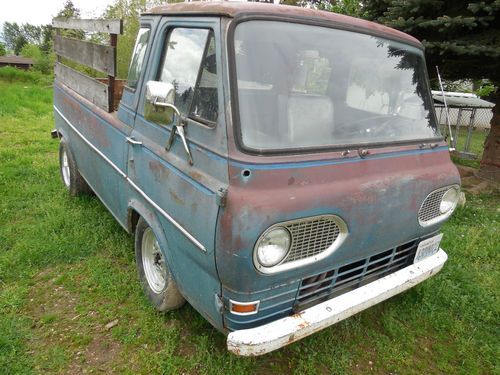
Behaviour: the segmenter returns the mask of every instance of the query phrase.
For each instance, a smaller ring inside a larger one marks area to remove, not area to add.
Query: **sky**
[[[0,0],[0,28],[3,28],[3,22],[30,23],[36,25],[46,24],[51,23],[52,17],[56,15],[63,7],[65,0]],[[103,12],[107,5],[112,4],[114,0],[72,0],[74,5],[81,10],[82,18],[90,18],[99,16]]]

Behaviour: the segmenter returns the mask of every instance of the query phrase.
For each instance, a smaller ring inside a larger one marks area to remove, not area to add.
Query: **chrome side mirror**
[[[154,81],[148,81],[146,85],[146,94],[144,112],[146,120],[164,125],[170,124],[173,122],[176,109],[174,105],[175,97],[175,88],[171,83]]]
[[[193,162],[192,156],[185,136],[185,123],[182,121],[181,114],[174,104],[175,100],[175,88],[171,83],[154,81],[148,81],[146,85],[146,93],[144,113],[146,120],[164,125],[170,124],[174,122],[169,138],[165,147],[166,150],[169,151],[175,138],[175,134],[178,133],[188,157],[188,163],[192,166]]]

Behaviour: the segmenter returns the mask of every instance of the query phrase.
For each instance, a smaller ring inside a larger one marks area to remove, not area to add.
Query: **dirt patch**
[[[494,181],[481,178],[478,174],[478,170],[474,168],[458,165],[457,164],[457,168],[460,174],[462,183],[462,188],[469,193],[476,195],[481,194],[491,194],[500,191],[500,184]]]
[[[43,372],[54,372],[72,374],[80,374],[100,371],[108,374],[115,373],[115,365],[119,363],[122,350],[121,344],[112,338],[111,332],[113,328],[106,330],[97,311],[88,311],[79,299],[78,295],[66,289],[58,280],[57,272],[50,270],[46,270],[34,277],[35,282],[31,289],[29,296],[29,303],[26,313],[33,319],[32,330],[32,338],[28,344],[30,348],[30,353],[39,359],[40,366]],[[50,358],[50,353],[64,353],[62,361],[56,362]]]
[[[364,344],[364,350],[362,351],[364,355],[362,360],[358,359],[354,360],[350,363],[350,371],[354,374],[368,374],[366,373],[375,374],[386,374],[385,370],[382,369],[378,364],[378,358],[376,350],[374,348]]]
[[[443,372],[437,367],[436,362],[432,354],[436,351],[433,349],[434,343],[430,338],[426,337],[417,337],[415,341],[413,356],[413,361],[419,364],[421,368],[425,368],[427,373],[434,374],[442,374]]]
[[[112,365],[119,356],[121,349],[120,344],[112,340],[110,336],[100,337],[96,335],[88,346],[82,351],[77,351],[74,356],[69,366],[68,372],[72,374],[78,374],[95,371],[96,369],[105,373],[112,373],[114,369]]]

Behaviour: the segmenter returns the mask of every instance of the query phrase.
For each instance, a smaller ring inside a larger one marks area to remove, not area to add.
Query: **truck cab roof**
[[[250,17],[248,16],[277,17],[291,21],[322,24],[328,23],[336,27],[348,30],[381,36],[391,39],[396,39],[423,48],[422,44],[415,38],[405,33],[376,23],[360,19],[331,12],[286,5],[270,4],[254,2],[231,2],[227,1],[215,2],[207,2],[197,1],[164,5],[155,7],[146,12],[145,15],[191,16],[219,16],[231,18]]]

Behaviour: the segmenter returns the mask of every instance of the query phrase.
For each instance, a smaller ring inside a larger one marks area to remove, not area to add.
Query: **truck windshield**
[[[412,141],[439,137],[428,87],[422,50],[409,45],[378,37],[347,31],[303,24],[256,20],[239,23],[235,29],[234,42],[240,139],[244,147],[261,151],[327,147]]]

